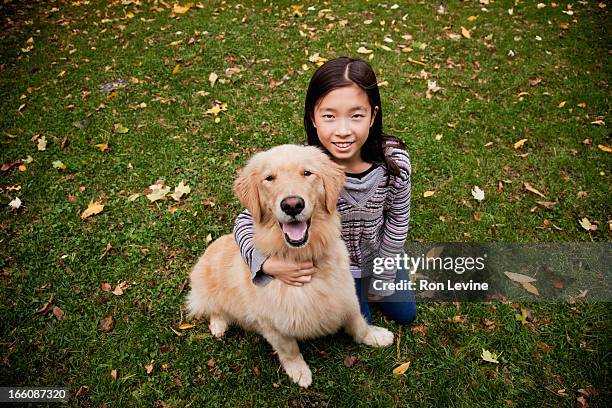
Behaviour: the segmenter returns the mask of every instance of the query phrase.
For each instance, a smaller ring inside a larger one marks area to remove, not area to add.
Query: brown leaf
[[[451,318],[449,318],[448,321],[454,323],[463,323],[465,321],[465,317],[458,315]]]
[[[212,368],[215,367],[216,363],[217,362],[213,359],[209,359],[207,362],[208,367]]]
[[[546,209],[553,209],[553,208],[556,204],[556,202],[540,201],[536,201],[537,204],[542,207]]]
[[[57,306],[54,306],[52,310],[52,311],[54,315],[58,321],[62,321],[65,320],[65,314],[63,310]]]
[[[422,334],[424,336],[426,335],[427,327],[426,327],[422,325],[420,326],[416,326],[412,327],[412,332],[414,333],[418,332]]]
[[[541,341],[539,341],[536,343],[538,348],[539,348],[545,352],[546,352],[550,351],[551,347],[551,346]]]
[[[122,281],[116,286],[112,293],[116,295],[117,296],[121,296],[124,292],[126,290],[129,288],[129,284],[127,282],[123,281]]]
[[[407,363],[404,363],[394,369],[393,370],[393,374],[396,375],[401,375],[405,373],[409,367],[410,367],[411,363],[409,360]]]
[[[589,406],[589,405],[586,398],[583,396],[581,396],[576,399],[576,400],[580,408],[588,408]]]
[[[542,82],[542,79],[540,78],[536,78],[532,79],[529,79],[528,81],[530,86],[534,87],[535,86],[536,86]]]
[[[553,282],[553,286],[558,289],[560,289],[564,288],[564,285],[562,281],[558,279],[555,279]]]
[[[106,283],[106,282],[102,284],[101,289],[101,290],[106,291],[111,291],[112,287],[110,286],[111,285],[110,284]]]
[[[535,194],[540,196],[544,198],[546,198],[546,196],[537,190],[528,182],[524,182],[524,188],[528,191]]]
[[[45,315],[52,311],[52,304],[54,300],[54,295],[52,294],[46,304],[36,311],[36,314],[41,315]]]
[[[349,368],[353,366],[357,361],[357,358],[353,356],[347,355],[346,355],[343,360],[343,363],[345,367]]]
[[[102,210],[103,210],[104,206],[101,202],[96,202],[90,201],[88,208],[81,213],[81,219],[85,219],[93,215],[99,214]]]
[[[526,289],[529,292],[535,295],[539,296],[539,292],[537,288],[532,284],[528,282],[522,282],[521,284],[525,290]]]
[[[152,363],[144,366],[145,370],[146,370],[146,374],[149,375],[153,372],[154,365]]]
[[[21,164],[21,161],[17,160],[12,162],[4,163],[1,168],[2,171],[7,171],[11,169],[16,166]]]
[[[112,379],[116,380],[117,378],[117,371],[116,369],[112,369],[110,374]]]
[[[108,316],[100,320],[98,326],[98,330],[102,332],[109,332],[113,330],[114,326],[114,320],[112,316],[113,315],[108,315]]]

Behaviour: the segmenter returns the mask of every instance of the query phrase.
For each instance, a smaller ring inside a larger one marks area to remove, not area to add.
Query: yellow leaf
[[[195,325],[191,324],[184,323],[178,326],[179,329],[184,330],[189,329],[195,327]]]
[[[519,149],[522,148],[525,143],[528,139],[522,139],[513,144],[515,149]]]
[[[560,102],[558,106],[559,108],[563,108],[565,106],[566,102],[567,101],[564,101]]]
[[[530,183],[526,182],[524,182],[524,186],[526,190],[542,197],[542,198],[546,198],[547,197],[536,189],[532,187]]]
[[[127,19],[131,19],[134,18],[134,14],[132,12],[128,12],[127,14],[126,12],[126,17]]]
[[[402,364],[394,369],[393,372],[394,375],[399,375],[397,376],[404,374],[410,366],[411,362],[407,362],[407,363]]]
[[[183,14],[187,12],[193,5],[193,3],[188,3],[183,6],[178,5],[178,4],[173,7],[173,12],[177,14]]]
[[[173,70],[172,71],[172,75],[177,75],[180,70],[181,65],[180,64],[176,64]]]
[[[602,144],[600,144],[599,143],[598,148],[605,152],[610,153],[612,153],[612,148],[606,146]]]
[[[582,102],[583,103],[579,103],[577,106],[584,109],[585,107],[586,109],[586,103]]]
[[[106,143],[102,143],[100,144],[96,144],[95,146],[102,152],[108,150],[108,144]]]
[[[426,191],[423,193],[423,197],[427,198],[433,196],[435,193],[435,191]]]
[[[211,114],[216,115],[221,112],[221,109],[219,105],[216,105],[206,111],[207,114]]]
[[[579,224],[586,230],[589,231],[593,230],[593,225],[586,217],[579,220]]]
[[[497,364],[499,364],[499,361],[497,360],[498,356],[497,353],[493,353],[483,348],[482,351],[481,358],[485,361]]]
[[[422,66],[426,66],[426,63],[416,60],[415,60],[410,57],[408,57],[408,61],[414,64],[420,65]]]
[[[538,290],[532,283],[528,282],[522,282],[521,284],[525,290],[526,289],[529,292],[535,295],[539,296],[539,292]]]
[[[85,219],[93,215],[99,214],[102,210],[103,210],[104,206],[101,202],[96,202],[90,201],[88,208],[84,210],[81,214],[81,219]]]
[[[530,94],[527,92],[520,92],[518,95],[519,98],[524,96],[528,96]]]
[[[468,21],[472,22],[476,20],[478,17],[473,15],[469,17],[468,16]]]
[[[121,125],[118,125],[116,128],[116,132],[120,134],[124,134],[128,133],[129,129],[128,128]]]
[[[463,27],[461,27],[461,34],[467,39],[471,39],[471,36],[470,31]]]
[[[559,25],[560,28],[564,30],[568,30],[570,28],[569,24],[565,23],[563,23]]]

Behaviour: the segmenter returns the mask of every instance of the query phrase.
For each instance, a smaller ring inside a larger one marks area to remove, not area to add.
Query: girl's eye
[[[312,172],[311,172],[307,170],[305,170],[303,174],[305,175],[303,176],[307,176],[305,177],[312,175]]]
[[[324,117],[322,118],[331,119],[333,118],[333,115],[329,114],[328,114],[321,115]]]
[[[274,176],[270,175],[266,177],[265,180],[270,182],[274,180]]]
[[[354,117],[352,118],[359,118],[357,119],[361,118],[363,118],[366,116],[362,114],[356,114],[352,116]]]

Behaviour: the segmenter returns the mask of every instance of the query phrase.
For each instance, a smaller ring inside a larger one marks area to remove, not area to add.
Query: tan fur
[[[353,280],[349,270],[349,256],[341,235],[340,221],[336,209],[336,202],[345,182],[342,170],[317,148],[291,145],[282,145],[254,156],[243,170],[234,185],[235,194],[254,217],[254,244],[262,253],[296,261],[313,260],[316,270],[310,282],[301,287],[287,285],[276,279],[264,286],[255,286],[251,280],[251,272],[242,259],[237,245],[232,235],[224,235],[211,244],[190,273],[191,289],[187,301],[187,309],[190,316],[210,318],[210,331],[217,337],[222,337],[228,325],[233,323],[262,334],[271,344],[277,353],[283,367],[292,380],[305,388],[312,383],[312,375],[300,352],[296,341],[331,334],[343,328],[359,342],[374,346],[392,345],[394,335],[386,329],[368,325],[360,313]],[[307,202],[304,212],[310,215],[309,241],[301,248],[289,247],[277,219],[281,216],[280,201],[290,195],[300,195]],[[269,174],[274,176],[274,182],[264,181]],[[312,176],[304,177],[304,169],[312,172]]]

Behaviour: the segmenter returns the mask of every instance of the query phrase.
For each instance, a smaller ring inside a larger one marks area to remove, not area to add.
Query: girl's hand
[[[270,256],[262,265],[261,270],[265,273],[289,285],[300,286],[311,281],[312,276],[315,272],[313,263],[309,261],[300,263],[284,260],[277,256]]]

